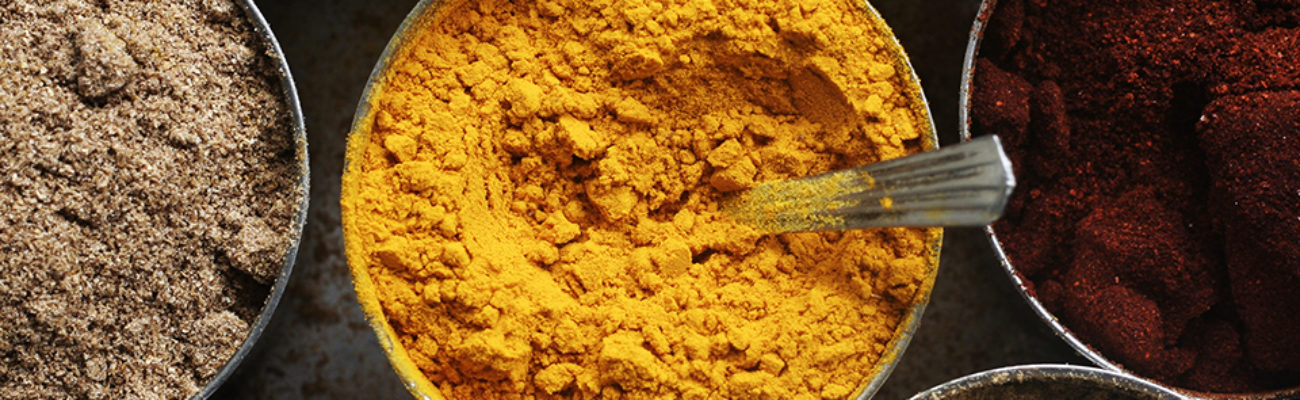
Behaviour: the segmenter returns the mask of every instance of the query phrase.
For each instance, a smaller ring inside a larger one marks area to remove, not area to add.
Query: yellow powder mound
[[[369,99],[370,111],[350,139],[342,205],[349,263],[373,285],[357,285],[362,299],[377,297],[397,339],[421,371],[449,398],[843,398],[860,389],[934,270],[939,229],[886,229],[768,236],[724,218],[717,207],[726,194],[768,180],[796,177],[897,157],[929,147],[926,115],[886,27],[854,4],[840,1],[682,0],[618,1],[454,1],[423,21],[393,55]]]

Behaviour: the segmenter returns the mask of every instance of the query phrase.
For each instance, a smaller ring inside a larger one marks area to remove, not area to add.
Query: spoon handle
[[[741,222],[769,232],[840,230],[873,227],[918,226],[982,226],[990,223],[1000,216],[1015,185],[1011,164],[996,136],[982,136],[960,144],[896,159],[804,178],[764,183],[727,201],[722,208]]]

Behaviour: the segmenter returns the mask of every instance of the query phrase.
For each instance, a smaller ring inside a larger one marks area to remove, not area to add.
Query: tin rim
[[[1030,290],[1025,277],[1013,266],[996,235],[993,226],[989,225],[984,228],[985,235],[988,239],[999,262],[1017,291],[1039,318],[1049,327],[1053,334],[1064,341],[1079,354],[1103,369],[1137,376],[1119,364],[1112,361],[1095,349],[1082,341],[1042,304]],[[984,32],[990,19],[996,8],[997,0],[983,0],[972,26],[964,59],[958,102],[959,108],[959,136],[962,141],[971,140],[971,99],[976,59]],[[1155,385],[1199,398],[1246,400],[1280,400],[1300,397],[1300,387],[1255,393],[1218,393],[1202,392],[1151,381]]]
[[[859,400],[870,399],[879,391],[897,366],[919,327],[926,307],[931,297],[940,267],[940,258],[944,233],[943,228],[939,228],[939,234],[932,244],[930,266],[914,300],[913,306],[903,321],[901,321],[889,343],[873,368],[868,383],[852,397]],[[881,14],[867,1],[862,1],[863,7],[880,26],[884,35],[888,37],[888,46],[897,52],[896,68],[902,68],[906,73],[908,80],[917,92],[914,99],[919,102],[918,107],[924,111],[926,124],[929,131],[925,138],[930,142],[930,150],[936,150],[940,148],[937,132],[928,100],[925,96],[923,87],[903,47]]]
[[[1103,369],[1062,364],[1033,364],[993,369],[969,375],[946,382],[913,396],[909,400],[921,400],[940,399],[978,389],[995,387],[1018,383],[1058,382],[1079,384],[1099,389],[1109,393],[1122,393],[1152,400],[1181,400],[1183,396],[1162,386],[1141,378],[1122,372],[1114,372]]]
[[[395,340],[396,333],[388,322],[377,298],[362,296],[363,289],[373,289],[375,285],[368,273],[349,266],[353,279],[354,288],[367,320],[392,366],[405,387],[415,398],[425,400],[445,400],[440,390],[416,367],[403,346]],[[849,399],[868,400],[882,387],[897,365],[918,328],[938,275],[943,236],[942,227],[931,244],[931,262],[923,280],[918,287],[914,303],[899,324],[876,364],[872,366],[870,378],[851,394]],[[420,0],[407,15],[390,39],[369,76],[355,113],[348,138],[350,143],[370,116],[370,100],[383,84],[382,77],[392,57],[405,45],[411,31],[428,23],[428,19],[436,18],[437,8],[446,0]],[[879,25],[883,33],[889,37],[889,45],[898,52],[895,68],[902,68],[915,90],[912,95],[919,110],[924,110],[924,121],[929,132],[922,135],[932,151],[940,146],[929,104],[919,80],[902,46],[877,10],[867,2],[859,3]],[[345,157],[343,171],[347,172],[349,161]],[[348,236],[345,231],[344,240],[347,249]],[[346,192],[346,181],[342,190]]]
[[[299,186],[302,193],[299,203],[298,215],[291,228],[293,232],[290,248],[284,256],[281,269],[259,314],[248,335],[237,350],[225,363],[218,373],[211,378],[201,391],[192,396],[192,400],[200,400],[210,398],[236,370],[238,366],[254,352],[255,345],[270,323],[290,280],[303,233],[310,199],[310,174],[304,118],[297,92],[286,58],[268,23],[260,12],[253,0],[238,0],[238,4],[266,47],[265,55],[272,57],[279,77],[283,95],[290,113],[295,146],[295,153],[300,169]]]

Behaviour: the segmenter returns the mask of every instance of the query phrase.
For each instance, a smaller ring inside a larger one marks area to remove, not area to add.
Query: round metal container
[[[1007,256],[991,225],[984,229],[1000,263],[1019,292],[1039,318],[1046,323],[1053,333],[1067,343],[1082,356],[1103,368],[1128,374],[1131,373],[1121,365],[1111,361],[1094,348],[1083,342],[1070,330],[1062,324],[1058,318],[1044,306],[1030,290],[1025,277],[1019,273]],[[963,141],[971,139],[971,98],[975,69],[975,62],[987,23],[995,11],[997,0],[984,0],[973,24],[964,61],[959,97],[960,136]],[[1248,400],[1276,400],[1300,398],[1300,388],[1258,393],[1227,394],[1201,392],[1175,387],[1174,390],[1200,398]],[[1169,386],[1158,383],[1154,383],[1163,386]]]
[[[913,396],[910,400],[938,400],[942,399],[963,400],[988,399],[1030,399],[1029,394],[1022,391],[1032,385],[1036,391],[1050,390],[1054,395],[1040,398],[1045,400],[1070,395],[1079,394],[1071,398],[1092,398],[1096,396],[1107,399],[1156,400],[1177,400],[1185,398],[1172,391],[1147,381],[1122,373],[1117,373],[1095,368],[1058,364],[1040,364],[1008,367],[981,372],[950,381]],[[1015,397],[1019,394],[1027,397]]]
[[[931,244],[933,258],[931,266],[918,289],[914,304],[896,329],[895,333],[869,374],[870,378],[856,389],[849,398],[861,400],[870,399],[883,385],[896,366],[904,351],[914,335],[930,297],[938,271],[942,234]],[[378,337],[380,344],[405,387],[416,399],[446,399],[437,388],[416,366],[398,340],[395,332],[388,322],[378,299],[361,295],[364,291],[358,290],[358,299],[368,322]],[[384,70],[388,67],[390,60],[405,43],[409,33],[430,23],[443,0],[421,0],[405,18],[390,40],[372,71],[357,108],[351,128],[352,134],[356,134],[370,112],[370,99],[374,93]],[[922,135],[931,149],[937,149],[939,145],[938,137],[928,105],[915,72],[892,31],[887,31],[890,41],[889,45],[896,49],[901,57],[895,67],[901,69],[917,89],[915,97],[924,113],[929,132]],[[354,287],[373,290],[375,284],[366,271],[352,269]],[[863,1],[862,6],[877,20],[883,21],[883,17],[869,4]]]
[[[296,89],[287,61],[278,42],[272,33],[269,25],[252,0],[238,0],[238,4],[262,41],[266,51],[265,55],[270,56],[278,72],[282,94],[290,112],[292,121],[291,127],[294,138],[296,156],[301,174],[299,179],[302,196],[299,202],[299,211],[293,227],[292,244],[283,259],[283,264],[279,275],[274,282],[260,314],[250,328],[250,332],[238,349],[211,380],[192,399],[206,399],[212,396],[245,359],[249,358],[259,337],[266,330],[291,278],[306,218],[309,200],[309,168],[306,136],[304,119]]]

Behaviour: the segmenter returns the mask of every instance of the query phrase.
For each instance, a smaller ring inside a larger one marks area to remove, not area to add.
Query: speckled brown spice
[[[291,246],[302,195],[298,155],[287,106],[271,59],[237,5],[225,0],[159,2],[143,1],[0,1],[0,171],[0,399],[87,398],[185,398],[193,395],[222,367],[246,337]]]

